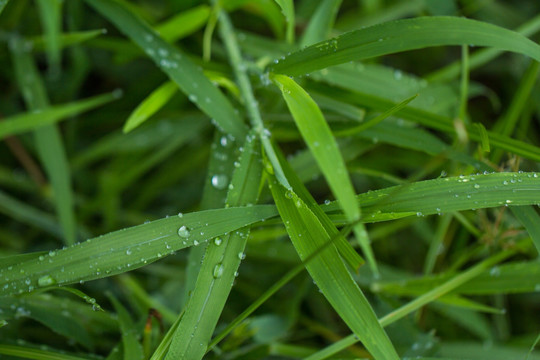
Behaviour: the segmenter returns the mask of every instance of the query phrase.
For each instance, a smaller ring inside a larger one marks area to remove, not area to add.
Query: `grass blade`
[[[107,277],[136,269],[189,246],[196,246],[215,237],[231,232],[250,224],[276,215],[275,206],[260,206],[258,207],[242,207],[203,211],[187,214],[180,217],[174,216],[114,232],[60,250],[52,250],[46,255],[31,259],[12,266],[0,266],[0,297],[27,292],[43,287],[58,286]]]
[[[136,327],[130,315],[123,305],[111,294],[107,294],[117,314],[121,332],[124,357],[124,360],[142,360],[144,355],[143,353],[143,349],[137,338]]]
[[[329,247],[323,251],[306,265],[308,272],[336,311],[358,337],[375,359],[399,359],[385,332],[379,324],[369,303],[353,280],[335,248]],[[283,187],[271,176],[270,183],[273,196],[288,233],[299,255],[303,261],[312,253],[325,244],[330,238],[323,226],[302,200],[293,192]]]
[[[246,133],[246,128],[241,119],[225,96],[206,78],[201,70],[178,49],[164,40],[155,30],[116,0],[86,0],[89,4],[106,17],[144,51],[169,78],[176,83],[181,90],[205,113],[212,118],[222,130],[238,138],[243,138]]]
[[[275,0],[280,7],[285,17],[287,23],[286,32],[286,36],[287,42],[292,44],[294,41],[295,19],[294,5],[293,0]]]
[[[60,0],[37,0],[37,3],[42,23],[47,40],[46,45],[47,54],[49,65],[49,72],[55,76],[58,76],[60,71],[61,57],[60,36],[62,24],[62,20],[61,15],[63,2]]]
[[[341,5],[342,0],[323,0],[319,5],[312,16],[300,42],[300,47],[302,48],[327,39],[333,27],[337,13]]]
[[[270,71],[295,76],[304,74],[331,66],[357,60],[422,48],[446,45],[464,45],[489,46],[526,55],[540,62],[540,46],[522,35],[494,25],[474,20],[456,17],[434,16],[393,21],[350,32],[325,42],[321,42],[291,54],[270,67]]]
[[[354,202],[354,189],[348,175],[345,163],[330,129],[319,108],[308,93],[287,76],[275,75],[273,79],[279,87],[294,119],[296,124],[326,179],[333,193],[339,201],[342,208],[349,222],[353,223],[360,219],[361,213],[358,204]],[[372,271],[377,272],[376,262],[365,229],[361,223],[354,226],[354,231]]]
[[[143,100],[131,114],[124,125],[123,130],[124,133],[128,133],[140,125],[164,106],[172,97],[177,92],[177,87],[175,83],[169,81],[156,88],[148,97]]]

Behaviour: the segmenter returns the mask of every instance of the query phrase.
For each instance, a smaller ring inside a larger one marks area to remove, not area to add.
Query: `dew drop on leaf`
[[[221,174],[217,174],[213,176],[212,175],[211,182],[212,186],[219,190],[222,190],[226,188],[228,184],[228,179],[226,175]]]
[[[42,287],[49,286],[56,284],[56,280],[50,275],[44,275],[38,279],[38,285]]]
[[[181,226],[178,230],[178,234],[180,237],[185,238],[189,237],[190,231],[189,233],[189,229],[185,226]]]

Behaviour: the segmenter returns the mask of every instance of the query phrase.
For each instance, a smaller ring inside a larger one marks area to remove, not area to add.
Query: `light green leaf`
[[[540,46],[522,35],[494,25],[474,20],[456,17],[434,16],[393,21],[380,24],[347,33],[328,41],[321,42],[291,54],[270,67],[270,71],[294,76],[308,73],[331,66],[351,61],[428,47],[447,45],[462,45],[489,46],[526,55],[540,62]]]
[[[63,1],[59,0],[37,0],[37,3],[42,23],[47,39],[46,46],[49,65],[49,70],[54,76],[58,76],[60,70],[61,58],[60,35],[62,28],[62,13]]]
[[[300,47],[302,48],[327,39],[333,27],[337,13],[343,0],[322,0],[319,4],[308,24],[300,43]]]
[[[142,360],[144,355],[142,347],[137,338],[136,327],[130,315],[123,305],[111,294],[107,294],[114,307],[117,314],[121,332],[124,357],[124,360]]]
[[[172,97],[176,93],[178,89],[174,82],[168,81],[157,88],[146,98],[142,101],[132,113],[124,125],[123,132],[127,133],[139,126],[164,106]]]
[[[287,42],[292,43],[294,42],[295,18],[294,5],[293,0],[275,0],[280,7],[284,15],[287,22],[286,36]]]
[[[279,87],[299,130],[316,160],[332,191],[338,200],[349,222],[353,223],[359,219],[361,214],[360,209],[354,199],[355,191],[348,175],[345,163],[330,129],[320,110],[308,93],[288,77],[281,75],[274,75],[273,79]],[[377,272],[376,262],[365,230],[362,224],[357,224],[354,228],[355,234],[373,271]]]
[[[97,30],[93,30],[73,32],[63,33],[59,34],[59,45],[61,49],[67,47],[80,44],[95,38],[101,35],[106,34],[106,29],[99,29]],[[32,52],[41,51],[47,48],[50,40],[48,37],[40,36],[38,37],[33,37],[28,39],[32,47]]]

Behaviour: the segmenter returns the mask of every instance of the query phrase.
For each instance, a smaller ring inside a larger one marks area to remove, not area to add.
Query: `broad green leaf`
[[[285,17],[287,23],[286,34],[286,38],[288,43],[294,43],[295,19],[294,4],[293,0],[275,0],[280,7]]]
[[[131,114],[124,125],[123,132],[127,133],[139,126],[164,106],[172,97],[178,89],[175,83],[168,81],[163,84],[152,92],[148,97],[143,100]]]
[[[454,17],[434,16],[393,21],[350,32],[327,41],[321,42],[291,54],[270,67],[270,71],[294,76],[308,73],[331,66],[357,60],[422,48],[446,45],[462,45],[489,46],[526,55],[540,62],[540,46],[522,35],[512,31],[487,23],[464,18]]]
[[[144,355],[142,347],[137,338],[137,328],[129,313],[125,308],[112,294],[108,294],[111,301],[117,314],[121,332],[124,357],[124,360],[142,360]]]
[[[119,92],[112,92],[114,93],[100,95],[66,104],[60,105],[54,105],[41,110],[37,110],[30,112],[14,115],[6,118],[0,124],[0,138],[4,138],[11,135],[15,135],[38,129],[45,126],[61,121],[86,111],[94,109],[118,98],[122,94]]]
[[[177,48],[165,41],[155,30],[116,0],[85,0],[89,4],[106,17],[144,51],[169,78],[176,83],[192,102],[215,121],[216,125],[237,138],[243,138],[246,133],[246,128],[241,119],[228,100],[204,75],[201,69],[190,60]]]
[[[298,128],[324,175],[333,193],[339,201],[342,208],[349,222],[353,223],[359,219],[361,215],[360,209],[354,199],[355,191],[348,175],[345,163],[330,129],[319,108],[307,92],[288,77],[276,74],[273,78],[279,87]],[[376,262],[365,229],[361,223],[354,227],[355,234],[373,271],[377,272]]]
[[[217,237],[207,246],[194,289],[184,309],[184,313],[172,340],[166,359],[202,359],[206,351],[233,284],[237,270],[245,256],[244,252],[250,229],[248,226],[221,237]],[[256,202],[258,197],[262,168],[259,150],[260,144],[253,135],[249,133],[243,146],[244,150],[239,159],[239,164],[234,173],[227,196],[226,206],[250,205]]]
[[[182,217],[174,216],[114,232],[59,250],[51,250],[48,254],[13,265],[0,267],[0,297],[31,291],[38,288],[63,285],[107,277],[136,269],[189,246],[196,246],[215,237],[234,231],[244,226],[276,215],[275,206],[259,206],[257,207],[242,207],[203,211],[184,215]]]
[[[319,288],[335,310],[361,341],[375,359],[395,359],[399,358],[386,334],[378,322],[374,312],[369,303],[351,276],[335,248],[328,247],[306,265],[308,271]],[[276,181],[275,177],[270,177],[270,185],[273,196],[288,233],[301,259],[305,260],[312,253],[329,241],[330,237],[316,216],[294,192],[286,189]]]
[[[333,27],[337,13],[341,5],[342,0],[322,0],[319,4],[309,22],[300,42],[300,47],[302,48],[327,39]]]

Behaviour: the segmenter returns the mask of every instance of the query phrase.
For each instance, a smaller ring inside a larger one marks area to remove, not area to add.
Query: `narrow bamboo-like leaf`
[[[109,298],[113,305],[117,314],[121,332],[124,357],[124,360],[142,360],[144,355],[142,347],[137,338],[136,327],[130,315],[123,305],[111,294],[109,294]]]
[[[341,4],[342,0],[325,0],[320,2],[307,27],[300,42],[300,47],[308,46],[318,42],[326,40],[330,33],[333,27],[337,13]]]
[[[186,305],[185,312],[172,341],[166,359],[202,359],[205,353],[232,286],[237,271],[241,261],[245,258],[244,251],[250,228],[245,227],[220,238],[216,238],[208,245],[193,292]],[[251,204],[257,201],[260,183],[256,180],[261,178],[262,168],[259,150],[260,145],[254,136],[249,134],[244,144],[244,150],[239,160],[239,166],[234,173],[231,183],[231,187],[227,195],[227,205],[232,206]]]
[[[26,292],[42,287],[57,286],[106,277],[136,269],[181,249],[192,246],[272,216],[277,214],[274,206],[259,206],[257,207],[243,207],[204,211],[166,218],[149,223],[113,232],[64,249],[54,250],[45,255],[11,266],[0,266],[0,296],[4,296]]]
[[[66,104],[51,106],[45,109],[15,115],[6,118],[0,124],[0,138],[4,138],[11,135],[19,134],[37,129],[44,126],[50,125],[81,113],[98,107],[118,98],[121,93],[116,92],[109,94],[100,95]]]
[[[296,124],[326,179],[332,191],[338,200],[349,222],[353,223],[359,219],[361,214],[358,204],[354,202],[354,189],[347,172],[346,166],[330,129],[317,105],[309,95],[289,77],[276,74],[273,78],[280,88]],[[376,262],[365,229],[361,223],[354,227],[355,234],[373,271],[377,272]]]
[[[193,102],[204,112],[215,120],[216,124],[226,132],[238,138],[243,138],[246,133],[246,128],[241,119],[228,100],[204,75],[202,71],[177,48],[167,42],[145,22],[115,0],[86,0],[89,4],[106,17],[114,24],[145,52],[156,64],[159,68],[169,76],[189,98]]]
[[[176,84],[170,81],[163,84],[152,92],[148,97],[143,100],[131,114],[124,125],[123,132],[127,133],[136,128],[158,111],[168,102],[178,89]]]
[[[329,247],[323,251],[306,265],[308,271],[319,288],[339,315],[357,336],[375,359],[395,359],[399,358],[386,334],[380,325],[369,303],[353,280],[335,248]],[[302,261],[324,244],[331,238],[317,218],[294,192],[286,189],[277,182],[275,177],[271,177],[270,184],[273,196],[288,233]]]
[[[287,24],[286,34],[287,42],[292,43],[294,42],[295,17],[293,0],[275,0],[280,7],[285,17]]]
[[[270,71],[291,75],[300,75],[342,63],[411,50],[435,46],[450,45],[464,45],[489,46],[526,55],[540,62],[540,46],[522,35],[512,31],[490,24],[474,20],[456,17],[434,16],[400,20],[379,24],[363,29],[350,32],[330,40],[313,45],[289,55],[270,67]]]
[[[50,70],[53,74],[58,75],[60,68],[61,57],[60,36],[62,24],[61,14],[63,2],[60,0],[37,0],[37,4],[39,9],[41,19],[47,39],[46,47]]]

